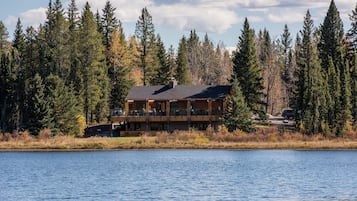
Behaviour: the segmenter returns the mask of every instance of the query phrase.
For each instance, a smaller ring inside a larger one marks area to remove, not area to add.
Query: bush
[[[40,131],[38,135],[38,139],[42,140],[46,140],[51,138],[52,136],[52,131],[49,129],[44,129]]]

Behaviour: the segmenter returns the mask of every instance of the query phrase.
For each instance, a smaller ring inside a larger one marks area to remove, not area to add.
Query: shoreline
[[[9,144],[5,142],[0,142],[0,152],[81,152],[104,151],[115,151],[138,150],[243,150],[241,151],[250,150],[289,150],[304,151],[302,150],[311,151],[336,150],[357,150],[357,141],[351,140],[345,140],[343,141],[339,140],[307,141],[302,141],[270,142],[224,142],[192,143],[161,143],[157,144],[147,143],[144,144],[135,142],[106,144],[105,141],[113,141],[109,139],[98,139],[98,141],[90,139],[90,142],[86,143],[81,140],[77,143],[68,144],[64,145],[60,145],[53,143],[36,144],[35,146],[20,143],[16,145],[6,146]]]
[[[357,133],[352,132],[341,137],[325,136],[321,134],[311,135],[306,135],[295,132],[281,132],[273,127],[258,130],[252,134],[245,133],[238,130],[231,133],[225,130],[214,132],[209,130],[205,131],[180,131],[169,134],[165,133],[155,133],[154,135],[146,134],[136,137],[100,137],[80,138],[72,136],[62,135],[52,136],[48,135],[40,136],[32,136],[25,133],[14,135],[9,134],[1,135],[0,146],[0,152],[79,152],[129,150],[230,150],[325,150],[357,150]]]

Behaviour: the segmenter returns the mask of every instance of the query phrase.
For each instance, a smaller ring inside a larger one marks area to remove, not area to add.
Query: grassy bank
[[[77,138],[69,136],[59,136],[41,135],[37,137],[33,137],[26,132],[15,134],[6,134],[0,135],[0,151],[48,151],[52,150],[57,151],[90,150],[136,149],[280,149],[309,150],[340,149],[357,149],[357,137],[356,133],[350,133],[342,137],[338,138],[319,135],[308,136],[293,132],[282,132],[273,127],[259,128],[254,134],[247,134],[241,131],[237,131],[230,133],[224,129],[220,129],[217,133],[210,130],[204,132],[198,131],[175,132],[171,134],[163,133],[157,133],[154,135],[145,135],[138,137],[102,138]]]

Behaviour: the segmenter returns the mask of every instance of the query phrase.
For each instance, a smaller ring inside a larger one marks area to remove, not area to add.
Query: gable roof
[[[165,100],[188,99],[224,99],[229,93],[231,86],[229,85],[207,85],[203,86],[187,85],[178,85],[171,89],[168,85],[158,85],[156,86],[134,86],[129,92],[126,98],[128,100],[148,100],[146,99],[155,100]]]

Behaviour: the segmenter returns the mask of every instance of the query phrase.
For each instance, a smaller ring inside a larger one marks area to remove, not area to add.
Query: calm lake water
[[[160,151],[119,151],[97,152],[43,153],[0,153],[0,201],[37,200],[124,200],[132,201],[139,200],[147,201],[154,200],[181,200],[185,201],[198,200],[240,200],[244,201],[257,200],[285,201],[296,200],[316,201],[323,200],[357,200],[357,151],[231,151],[209,150],[164,150]]]

